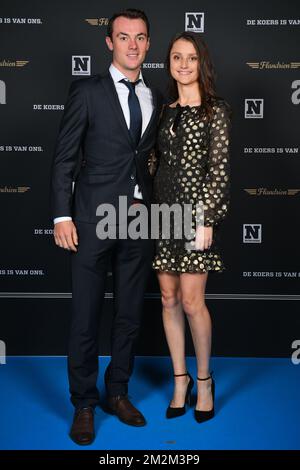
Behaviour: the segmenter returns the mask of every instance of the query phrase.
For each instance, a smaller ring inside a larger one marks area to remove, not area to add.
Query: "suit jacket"
[[[137,147],[131,138],[111,75],[108,73],[103,76],[97,75],[72,82],[60,127],[56,145],[52,169],[51,190],[52,217],[71,216],[75,221],[90,222],[97,222],[96,210],[99,204],[106,203],[114,204],[117,208],[119,195],[126,195],[130,204],[132,202],[135,184],[139,184],[145,202],[149,206],[152,195],[152,178],[148,169],[148,159],[155,144],[158,120],[162,103],[162,97],[156,90],[150,87],[152,92],[154,108],[150,121]],[[76,180],[74,193],[72,191],[72,183]],[[79,161],[80,149],[82,150],[82,162]]]

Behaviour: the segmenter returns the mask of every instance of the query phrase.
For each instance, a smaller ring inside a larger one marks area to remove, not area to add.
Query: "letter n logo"
[[[204,12],[186,12],[185,15],[185,31],[191,31],[201,33],[205,32],[204,31]]]

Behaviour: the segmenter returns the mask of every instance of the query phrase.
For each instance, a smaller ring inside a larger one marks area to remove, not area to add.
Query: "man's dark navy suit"
[[[127,394],[129,379],[133,368],[134,348],[140,324],[147,278],[151,267],[152,240],[99,240],[96,236],[96,225],[100,218],[96,216],[96,208],[103,203],[110,203],[117,207],[119,195],[127,196],[129,203],[133,202],[134,188],[138,182],[145,204],[149,207],[152,195],[152,178],[148,169],[148,160],[155,143],[158,120],[162,104],[160,95],[151,87],[154,108],[148,125],[137,147],[130,135],[112,78],[109,73],[104,76],[98,75],[73,82],[71,86],[59,132],[52,169],[52,217],[71,216],[76,226],[79,239],[78,252],[72,254],[72,321],[70,335],[68,364],[71,399],[75,407],[94,406],[98,404],[99,396],[96,385],[98,374],[98,326],[104,296],[108,265],[110,259],[113,267],[115,313],[111,337],[111,360],[105,374],[107,392],[111,396]],[[82,163],[79,162],[79,149],[82,149]],[[71,186],[76,174],[74,193]]]

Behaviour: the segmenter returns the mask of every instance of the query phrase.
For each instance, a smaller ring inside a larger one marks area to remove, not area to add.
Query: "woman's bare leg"
[[[209,312],[205,303],[205,290],[208,273],[195,273],[191,274],[185,273],[180,275],[180,286],[182,298],[182,303],[183,309],[187,316],[193,340],[197,362],[197,373],[199,378],[207,378],[210,374],[210,369],[209,365],[211,350],[211,320]],[[211,390],[211,379],[204,381],[197,381],[197,401],[196,410],[209,411],[213,406]]]
[[[164,328],[169,349],[173,366],[174,374],[182,374],[186,372],[185,349],[185,321],[184,314],[182,310],[181,300],[180,283],[179,275],[160,271],[158,277],[162,298],[163,311],[162,313]],[[174,377],[174,381],[175,385],[173,398],[170,403],[170,407],[180,407],[184,406],[186,390],[189,380],[186,375],[181,377]]]

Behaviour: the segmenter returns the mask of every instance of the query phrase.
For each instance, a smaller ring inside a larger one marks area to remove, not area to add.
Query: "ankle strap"
[[[183,373],[185,374],[174,374],[174,377],[186,376],[190,374],[187,373]]]
[[[212,379],[213,372],[211,372],[209,376],[205,378],[201,378],[197,377],[197,380],[201,381],[205,381],[211,379]]]

